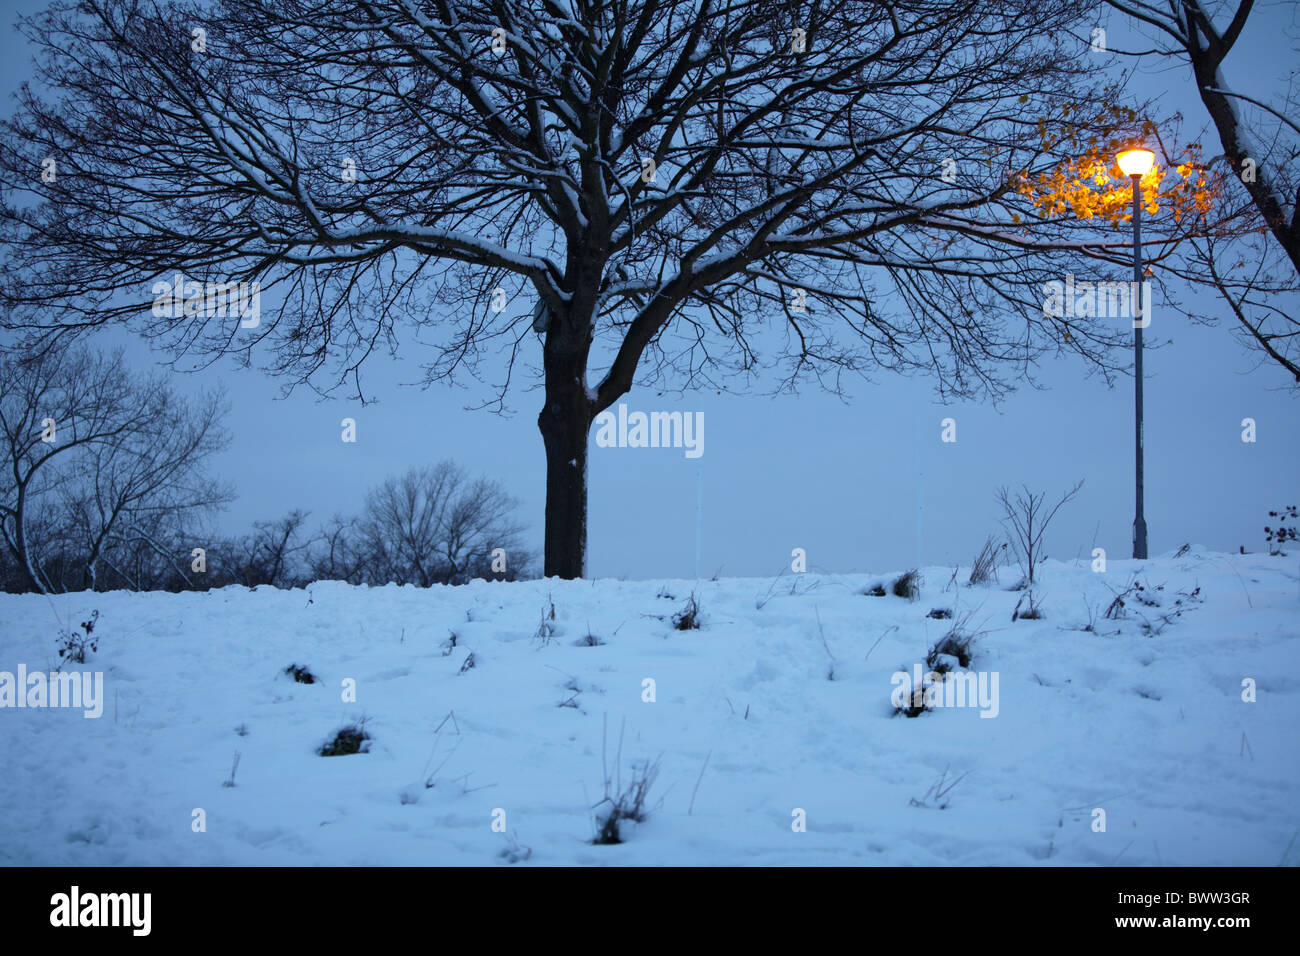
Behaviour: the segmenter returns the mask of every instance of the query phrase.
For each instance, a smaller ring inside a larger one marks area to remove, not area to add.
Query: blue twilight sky
[[[792,548],[806,549],[810,570],[893,570],[910,564],[967,564],[985,535],[998,530],[994,491],[999,484],[1024,482],[1055,495],[1086,478],[1081,496],[1058,515],[1046,542],[1051,557],[1086,556],[1095,543],[1114,557],[1128,557],[1133,513],[1132,378],[1120,379],[1112,390],[1067,358],[1039,369],[1045,391],[1024,387],[996,409],[976,404],[938,405],[931,381],[883,375],[874,383],[849,382],[845,402],[809,384],[798,396],[762,397],[773,381],[761,381],[752,394],[664,393],[639,385],[625,400],[631,410],[704,412],[704,455],[688,460],[680,449],[591,448],[588,569],[592,577],[694,577],[698,511],[703,574],[774,575],[789,566]],[[228,533],[301,506],[317,521],[358,510],[367,489],[390,474],[447,457],[500,480],[521,501],[528,542],[540,556],[546,466],[536,420],[541,392],[515,388],[508,417],[463,409],[490,396],[487,391],[403,385],[418,378],[422,356],[408,329],[397,361],[376,355],[364,369],[374,404],[322,399],[303,389],[282,400],[282,381],[229,362],[199,373],[174,375],[181,390],[224,384],[233,441],[213,470],[234,484],[240,497],[219,520]],[[1157,305],[1148,334],[1169,343],[1146,354],[1146,511],[1152,555],[1191,541],[1222,550],[1262,550],[1265,511],[1300,500],[1300,400],[1280,367],[1262,363],[1230,335],[1229,326],[1199,327]],[[1297,64],[1300,6],[1290,2],[1261,7],[1223,70],[1232,88],[1279,104]],[[1164,112],[1183,111],[1187,134],[1208,125],[1185,66],[1142,73],[1133,92],[1158,97]],[[0,90],[8,97],[31,69],[24,38],[10,30],[0,33]],[[96,341],[124,345],[137,370],[167,360],[127,334],[114,329]],[[1100,16],[1112,48],[1125,45],[1122,19],[1108,12]],[[43,8],[43,2],[2,2],[3,22]],[[340,441],[340,419],[357,419],[357,443]],[[1247,416],[1257,421],[1257,442],[1242,443],[1240,423]],[[957,420],[957,442],[940,442],[943,418]],[[1206,156],[1216,155],[1217,138],[1205,134]],[[1094,53],[1102,69],[1118,59]]]

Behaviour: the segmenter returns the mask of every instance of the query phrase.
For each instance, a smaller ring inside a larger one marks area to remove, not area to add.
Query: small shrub
[[[949,619],[952,617],[952,610],[947,608],[934,608],[928,612],[927,617],[931,619],[940,619],[938,620]]]
[[[291,664],[284,669],[284,673],[292,677],[296,682],[304,684],[310,684],[317,683],[318,679],[310,671],[307,667],[295,664]]]
[[[58,639],[58,656],[65,661],[78,664],[85,663],[87,652],[98,652],[98,637],[93,635],[99,614],[97,609],[92,612],[89,620],[81,622],[82,633],[71,630],[60,632]]]
[[[1151,608],[1161,607],[1160,594],[1164,589],[1164,585],[1152,586],[1147,582],[1140,579],[1135,576],[1121,592],[1117,593],[1104,614],[1105,619],[1117,620],[1127,617],[1127,609],[1130,601]]]
[[[1280,524],[1277,528],[1271,528],[1265,525],[1266,539],[1270,546],[1269,551],[1270,555],[1285,555],[1281,548],[1286,542],[1300,540],[1295,523],[1290,527]],[[1293,522],[1300,520],[1300,513],[1295,505],[1283,507],[1280,511],[1268,511],[1268,517]]]
[[[1004,525],[1008,530],[1010,539],[1018,554],[1030,586],[1035,583],[1035,569],[1046,557],[1043,546],[1045,532],[1059,509],[1076,497],[1085,482],[1081,480],[1062,496],[1053,507],[1046,506],[1046,492],[1035,493],[1022,485],[1022,491],[1014,494],[1005,487],[998,489],[997,498],[1004,512]]]
[[[884,587],[881,583],[875,583],[865,589],[862,593],[868,596],[886,596],[886,591]]]
[[[1137,581],[1132,595],[1137,602],[1148,607],[1161,607],[1159,592],[1164,591],[1164,585],[1152,587],[1146,582]]]
[[[337,731],[332,739],[323,744],[316,752],[321,756],[332,756],[349,755],[369,752],[371,737],[364,728],[364,720],[347,725]]]
[[[693,591],[684,607],[672,616],[672,625],[674,629],[683,631],[700,628],[700,607]]]
[[[905,572],[893,581],[890,588],[891,592],[896,596],[912,600],[916,599],[920,595],[921,576],[919,570],[912,569]]]
[[[601,646],[606,644],[605,640],[594,634],[589,632],[574,642],[574,646],[587,647]]]
[[[1178,591],[1171,608],[1155,615],[1156,619],[1153,623],[1143,615],[1142,631],[1148,636],[1156,636],[1182,615],[1183,611],[1192,609],[1203,602],[1198,584],[1191,592]],[[1163,591],[1163,585],[1152,589],[1146,588],[1143,592],[1149,595],[1147,599],[1140,601],[1150,607],[1162,608],[1162,605],[1150,595],[1150,590]]]
[[[476,661],[474,653],[470,652],[458,671],[460,675],[476,667]]]

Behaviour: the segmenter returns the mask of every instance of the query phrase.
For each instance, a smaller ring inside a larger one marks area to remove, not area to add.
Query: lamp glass
[[[1121,170],[1127,175],[1131,176],[1135,175],[1144,176],[1154,167],[1155,156],[1153,152],[1144,148],[1135,148],[1118,153],[1117,162]]]

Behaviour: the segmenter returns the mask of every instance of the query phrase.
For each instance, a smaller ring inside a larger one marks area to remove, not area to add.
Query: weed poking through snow
[[[517,841],[517,833],[513,832],[507,836],[509,843],[496,855],[505,862],[511,864],[528,860],[532,854],[531,847],[522,845]]]
[[[572,645],[582,647],[589,647],[602,646],[606,643],[603,639],[592,632],[589,621],[588,620],[584,636],[574,641]]]
[[[1042,609],[1031,589],[1026,591],[1017,602],[1011,618],[1013,622],[1020,620],[1041,620],[1044,616]]]
[[[365,720],[363,719],[354,723],[346,725],[335,732],[334,736],[317,750],[318,755],[325,757],[332,756],[350,755],[369,752],[371,736],[364,728]]]
[[[660,760],[643,760],[634,765],[634,773],[627,787],[622,786],[621,777],[622,745],[626,720],[620,726],[620,735],[615,759],[616,780],[611,782],[605,764],[607,729],[607,717],[602,720],[602,769],[604,797],[590,809],[608,808],[594,817],[595,834],[592,841],[593,845],[615,845],[623,842],[622,824],[626,821],[641,823],[648,818],[650,811],[647,803],[649,792],[659,774]]]
[[[893,595],[910,600],[914,600],[919,597],[922,580],[918,569],[909,569],[892,582],[890,589]]]
[[[541,645],[545,646],[553,641],[558,632],[555,622],[556,618],[556,613],[553,599],[548,598],[549,608],[543,608],[539,625],[534,635],[534,640],[539,641]]]
[[[221,784],[225,788],[232,788],[236,787],[235,778],[240,758],[240,754],[237,750],[234,754],[233,763],[229,778]]]
[[[283,673],[293,678],[296,682],[304,684],[312,684],[319,681],[306,666],[294,664],[291,664],[284,669]]]
[[[693,591],[683,608],[672,616],[672,625],[675,630],[684,630],[700,629],[700,607]]]
[[[597,817],[597,832],[592,842],[596,845],[614,845],[624,842],[621,827],[626,820],[641,824],[650,815],[646,800],[659,772],[659,761],[646,759],[636,765],[633,776],[627,787],[618,791],[616,797],[607,792],[604,798],[594,809],[607,805],[609,809]]]
[[[80,623],[82,634],[72,630],[60,632],[58,639],[58,656],[67,662],[85,664],[87,652],[98,652],[98,637],[93,634],[100,613],[95,609],[88,620]]]
[[[936,782],[929,788],[921,799],[911,798],[909,802],[910,807],[945,809],[951,804],[951,794],[954,789],[971,771],[965,773],[947,782],[948,766],[944,771]]]
[[[955,624],[945,637],[932,646],[926,657],[926,669],[940,675],[952,669],[943,657],[954,658],[958,666],[964,669],[969,668],[972,662],[972,647],[975,640],[979,635],[966,630],[970,615],[968,614]]]
[[[989,536],[974,559],[968,582],[971,587],[997,581],[997,572],[996,565],[1000,556],[1005,550],[1007,546],[1005,542],[999,546],[995,541],[994,537]]]

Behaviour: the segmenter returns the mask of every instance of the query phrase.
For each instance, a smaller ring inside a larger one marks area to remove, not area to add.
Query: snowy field
[[[774,580],[477,583],[460,588],[356,588],[332,582],[294,591],[230,588],[208,593],[0,595],[0,672],[54,670],[58,633],[98,611],[98,648],[79,669],[103,672],[102,717],[87,720],[81,709],[13,707],[14,679],[0,717],[0,862],[12,865],[664,865],[1300,865],[1300,558],[1215,554],[1196,549],[1143,562],[1114,561],[1100,574],[1085,561],[1045,563],[1035,589],[1044,618],[1012,621],[1018,572],[1002,567],[1000,585],[966,586],[967,569],[925,568],[919,598],[864,593],[898,575],[786,574]],[[911,719],[895,710],[896,672],[914,673],[932,646],[961,621],[974,637],[968,669],[987,693],[972,706],[935,706]],[[659,760],[644,822],[624,822],[619,845],[592,845],[606,789],[626,788],[646,761]],[[340,728],[363,717],[369,752],[325,758],[316,752]],[[702,628],[676,631],[672,619],[696,592]],[[304,665],[320,680],[299,684],[284,670]],[[1118,617],[1104,617],[1115,596],[1128,592]]]

